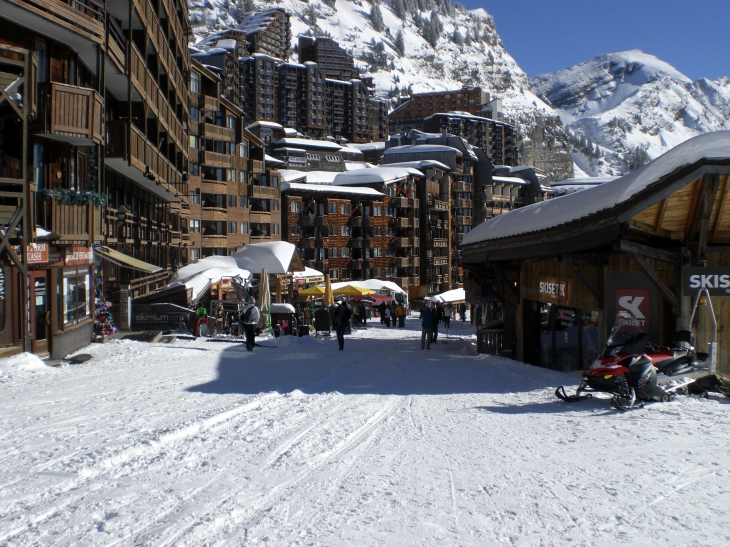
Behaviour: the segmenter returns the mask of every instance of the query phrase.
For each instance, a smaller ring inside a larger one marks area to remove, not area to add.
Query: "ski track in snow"
[[[551,393],[558,384],[575,385],[579,377],[527,366],[497,357],[476,355],[471,326],[453,321],[447,344],[434,344],[431,351],[421,351],[417,318],[409,318],[405,330],[374,325],[347,338],[345,352],[339,353],[334,338],[288,338],[263,342],[276,348],[247,352],[238,344],[182,340],[173,345],[120,341],[89,347],[93,360],[46,374],[20,373],[0,378],[0,545],[188,545],[313,545],[317,546],[446,545],[532,546],[661,545],[718,546],[730,544],[730,475],[728,403],[716,396],[707,401],[683,398],[623,414],[611,410],[605,397],[566,406]]]

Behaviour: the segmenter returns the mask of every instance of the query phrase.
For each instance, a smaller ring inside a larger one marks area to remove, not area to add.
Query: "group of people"
[[[405,320],[407,313],[405,306],[402,303],[392,300],[389,305],[382,301],[377,308],[381,319],[381,323],[386,325],[388,327],[395,326],[397,321],[399,328],[405,328]]]
[[[454,307],[449,303],[442,304],[436,303],[427,303],[422,305],[420,315],[422,331],[421,336],[421,349],[430,349],[430,343],[437,343],[439,323],[443,322],[444,326],[448,329],[450,326],[450,321],[455,311]]]

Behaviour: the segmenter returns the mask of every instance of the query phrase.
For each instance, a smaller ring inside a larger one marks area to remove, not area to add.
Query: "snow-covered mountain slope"
[[[703,79],[693,81],[670,65],[653,56],[636,50],[599,56],[589,61],[564,70],[531,78],[532,89],[546,102],[557,110],[571,134],[575,162],[582,170],[591,174],[622,174],[658,156],[687,139],[706,132],[730,129],[730,82],[727,77],[714,81]]]
[[[196,38],[201,38],[214,31],[235,26],[244,12],[253,6],[257,9],[281,7],[291,14],[293,47],[301,33],[332,37],[343,47],[351,51],[359,67],[373,76],[379,96],[395,97],[402,93],[454,89],[464,86],[480,86],[494,97],[502,99],[506,120],[516,125],[521,135],[521,162],[543,168],[557,180],[573,175],[566,135],[555,112],[533,93],[526,75],[505,49],[491,16],[483,9],[468,11],[446,0],[312,0],[308,2],[301,0],[188,0]]]

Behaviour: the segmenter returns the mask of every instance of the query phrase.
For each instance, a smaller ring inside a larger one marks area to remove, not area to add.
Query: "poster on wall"
[[[643,332],[649,332],[651,340],[659,342],[659,329],[660,325],[659,316],[659,295],[656,288],[648,277],[639,273],[608,273],[606,283],[607,296],[606,300],[607,308],[606,325],[609,333],[614,326],[618,312],[625,312],[619,321],[630,321],[632,326]]]

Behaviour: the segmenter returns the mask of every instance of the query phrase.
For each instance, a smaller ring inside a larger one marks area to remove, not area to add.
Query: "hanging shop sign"
[[[702,289],[707,289],[710,295],[715,296],[730,296],[730,268],[726,267],[684,267],[682,271],[683,294],[687,296],[692,296]]]
[[[46,243],[29,243],[26,248],[28,265],[39,264],[45,264],[49,262],[49,245]],[[14,250],[18,257],[22,259],[21,253],[22,251],[22,246],[15,246]]]
[[[90,264],[93,260],[93,252],[91,248],[74,246],[66,249],[64,263],[66,266]]]
[[[559,300],[568,300],[568,280],[552,281],[548,280],[539,282],[539,294],[547,296]]]

